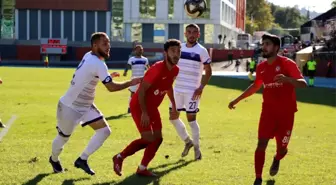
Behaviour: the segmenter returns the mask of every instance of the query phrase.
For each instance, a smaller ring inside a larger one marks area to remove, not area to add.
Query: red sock
[[[152,142],[146,147],[143,158],[141,162],[141,165],[145,166],[146,168],[150,162],[154,157],[163,140],[164,139],[160,138]]]
[[[261,150],[256,150],[255,153],[255,172],[256,178],[262,178],[262,172],[264,164],[265,158],[265,151]]]
[[[132,155],[138,151],[147,147],[149,143],[148,141],[142,139],[138,139],[136,140],[135,140],[128,145],[120,154],[123,159],[125,159],[127,157]]]

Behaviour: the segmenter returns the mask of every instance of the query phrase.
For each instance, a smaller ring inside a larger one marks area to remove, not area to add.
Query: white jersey
[[[108,71],[108,69],[104,61],[101,60],[95,55],[88,51],[84,56],[81,62],[78,66],[74,74],[69,88],[65,95],[61,97],[60,101],[65,105],[81,113],[85,113],[89,110],[93,103],[95,96],[96,87],[100,79],[104,84],[113,81]]]
[[[182,45],[181,52],[181,56],[179,61],[177,65],[178,65],[179,69],[179,73],[175,81],[175,84],[174,89],[176,92],[185,93],[194,93],[195,89],[197,89],[200,85],[202,77],[203,70],[205,64],[210,64],[211,60],[209,55],[207,49],[198,43],[189,49],[184,42]]]
[[[131,65],[132,74],[132,78],[139,77],[143,77],[146,69],[146,66],[149,65],[148,59],[145,57],[141,56],[141,58],[133,57],[129,58],[128,63],[130,65]]]

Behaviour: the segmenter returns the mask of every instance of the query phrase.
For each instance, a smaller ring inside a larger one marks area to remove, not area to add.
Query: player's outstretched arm
[[[242,100],[254,94],[255,93],[261,88],[262,84],[263,83],[254,83],[248,87],[243,93],[234,100],[229,103],[228,108],[230,109],[234,109],[236,104],[237,104]]]
[[[138,84],[142,81],[142,78],[135,78],[131,80],[124,82],[116,82],[112,81],[112,77],[111,80],[111,81],[107,83],[104,83],[105,87],[111,92],[119,91],[127,88],[130,86],[132,86]]]

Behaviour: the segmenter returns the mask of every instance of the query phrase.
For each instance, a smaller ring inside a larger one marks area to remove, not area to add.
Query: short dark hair
[[[262,40],[268,39],[269,40],[275,45],[279,46],[280,49],[281,42],[279,37],[275,35],[269,34],[265,34],[262,36]]]
[[[190,24],[186,26],[186,30],[188,28],[194,28],[198,29],[199,32],[200,30],[200,29],[198,25],[196,24]]]
[[[96,32],[92,34],[91,37],[91,46],[94,46],[92,45],[102,37],[108,37],[106,33],[102,32]]]
[[[170,39],[166,41],[164,45],[164,51],[167,52],[170,47],[177,46],[181,47],[181,42],[179,40],[175,39]]]

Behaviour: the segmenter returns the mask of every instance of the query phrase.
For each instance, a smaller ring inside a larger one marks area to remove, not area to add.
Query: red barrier
[[[212,56],[212,61],[223,61],[228,60],[228,56],[229,52],[232,52],[233,56],[233,59],[241,58],[240,57],[242,54],[243,58],[249,58],[253,56],[254,52],[254,50],[223,50],[213,49]]]
[[[18,45],[16,46],[17,54],[17,59],[20,60],[39,60],[41,59],[40,50],[40,46],[36,46],[22,45]]]
[[[76,47],[75,50],[76,56],[75,54],[75,59],[79,61],[82,60],[82,59],[85,54],[86,53],[90,51],[92,49],[89,47]]]

